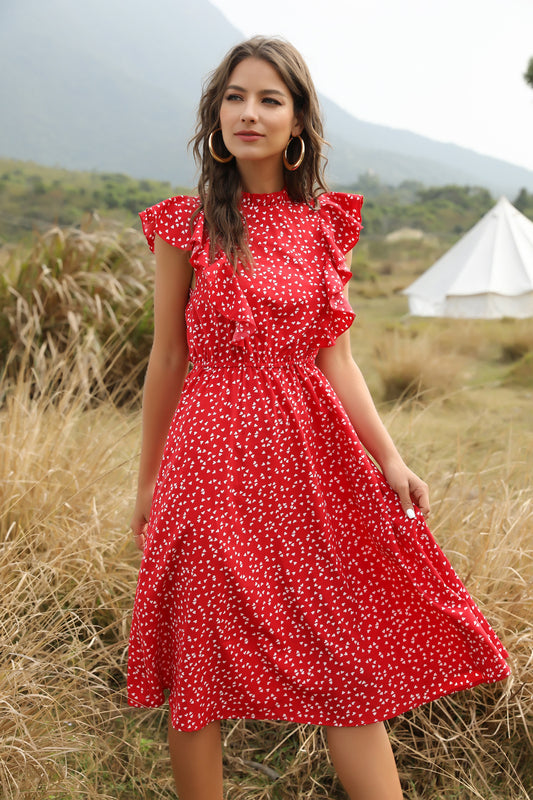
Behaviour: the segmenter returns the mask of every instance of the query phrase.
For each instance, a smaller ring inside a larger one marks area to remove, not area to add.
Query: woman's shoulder
[[[144,233],[150,248],[154,252],[155,236],[159,236],[172,245],[178,248],[187,250],[191,248],[192,232],[191,218],[200,205],[200,200],[198,196],[190,195],[177,195],[161,201],[139,213]]]

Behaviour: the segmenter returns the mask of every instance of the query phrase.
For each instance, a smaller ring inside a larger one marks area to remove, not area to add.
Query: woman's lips
[[[234,134],[243,141],[255,141],[263,137],[263,135],[255,132],[247,131],[242,131]]]

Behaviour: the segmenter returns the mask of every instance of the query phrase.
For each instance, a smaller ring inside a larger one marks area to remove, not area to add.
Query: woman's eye
[[[229,93],[231,94],[226,95],[225,100],[229,102],[240,101],[244,100],[241,95],[233,93]],[[275,105],[282,105],[276,98],[272,97],[264,97],[262,100],[263,103]]]

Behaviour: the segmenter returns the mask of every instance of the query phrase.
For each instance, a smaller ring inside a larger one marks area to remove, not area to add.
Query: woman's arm
[[[150,511],[154,489],[170,424],[180,397],[187,371],[189,359],[186,336],[185,311],[192,271],[188,252],[175,248],[156,235],[155,244],[156,263],[154,305],[154,338],[144,385],[142,417],[142,438],[137,495],[131,526],[140,550],[144,547],[145,533]]]
[[[329,381],[347,413],[357,434],[365,448],[378,463],[387,481],[399,497],[404,510],[412,509],[412,501],[416,502],[424,514],[429,514],[429,498],[427,485],[406,466],[380,418],[362,374],[352,356],[350,342],[350,332],[348,330],[339,336],[333,346],[320,349],[316,359],[316,364]],[[351,265],[351,252],[346,257],[347,265]],[[345,285],[344,294],[348,299],[348,284]]]

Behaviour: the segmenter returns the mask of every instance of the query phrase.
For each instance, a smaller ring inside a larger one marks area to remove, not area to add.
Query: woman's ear
[[[291,130],[291,137],[295,137],[300,135],[304,129],[303,119],[301,115],[297,115]]]

